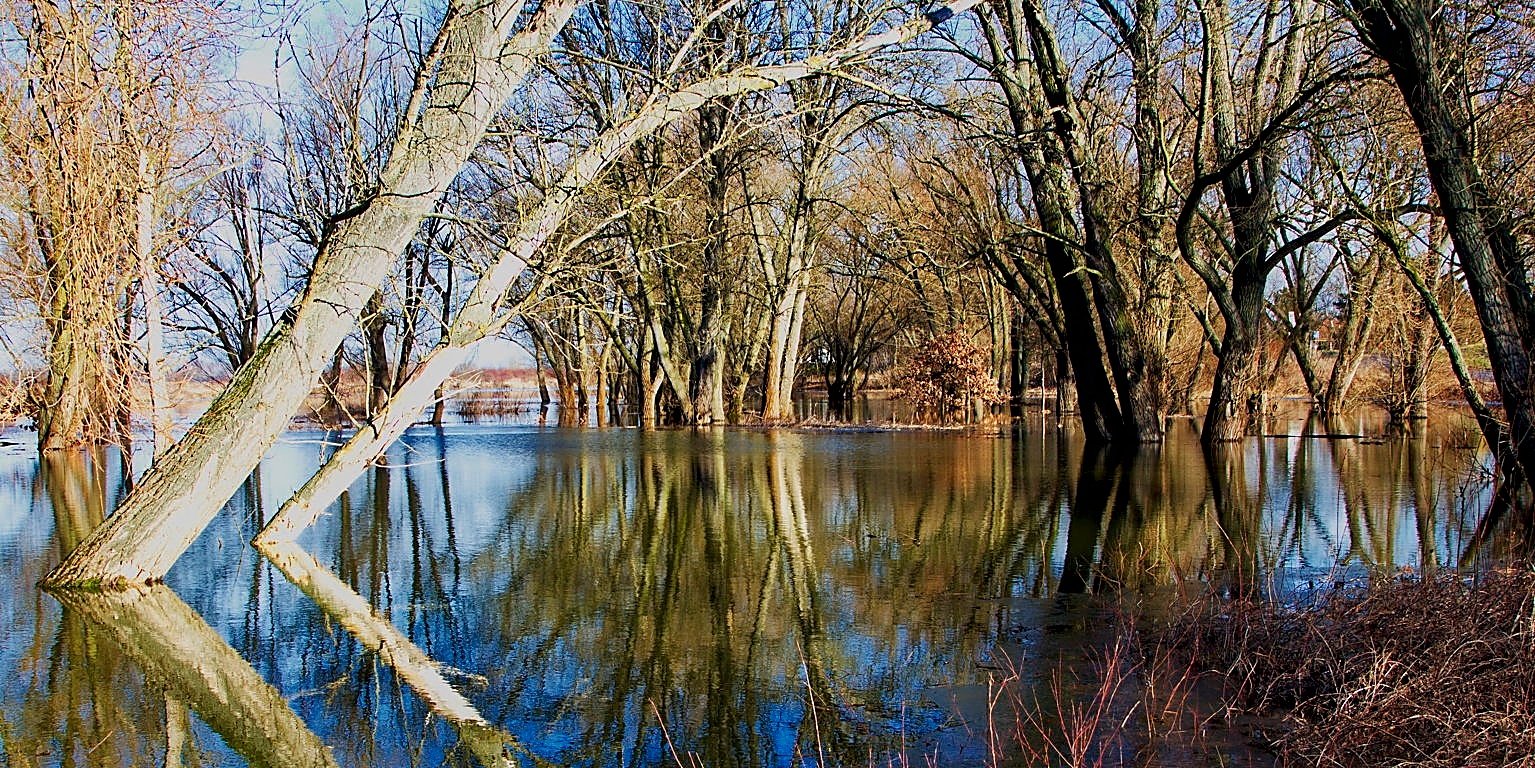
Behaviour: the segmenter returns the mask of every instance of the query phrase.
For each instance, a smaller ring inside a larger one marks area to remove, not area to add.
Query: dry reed
[[[1297,606],[1265,602],[1199,601],[1159,639],[1223,676],[1232,712],[1283,716],[1274,744],[1281,766],[1451,767],[1535,766],[1535,636],[1532,632],[1532,596],[1535,592],[1535,573],[1524,567],[1493,571],[1471,578],[1448,574],[1422,579],[1403,577],[1359,589],[1333,589]]]

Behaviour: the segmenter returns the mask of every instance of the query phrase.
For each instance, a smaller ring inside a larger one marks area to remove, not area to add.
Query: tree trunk
[[[1090,286],[1104,352],[1118,394],[1119,418],[1112,437],[1141,443],[1161,441],[1164,403],[1162,391],[1166,360],[1159,328],[1144,329],[1134,316],[1119,270],[1113,233],[1115,229],[1101,192],[1108,186],[1098,166],[1071,88],[1071,76],[1057,42],[1053,25],[1037,4],[1023,3],[1030,29],[1030,41],[1050,124],[1059,144],[1059,159],[1048,151],[1042,154],[1048,160],[1063,161],[1070,168],[1081,225],[1080,242],[1087,269],[1079,272],[1079,279]],[[1165,275],[1152,277],[1152,282],[1165,281]]]
[[[1434,347],[1433,334],[1425,313],[1420,311],[1407,330],[1407,347],[1404,352],[1401,375],[1402,398],[1401,412],[1392,414],[1393,420],[1427,419],[1427,383]]]
[[[138,167],[139,186],[136,195],[137,228],[135,242],[135,256],[140,272],[140,287],[145,317],[145,333],[144,354],[147,374],[150,418],[153,440],[153,452],[156,457],[169,448],[172,442],[172,420],[164,344],[164,305],[158,265],[154,257],[153,239],[156,222],[154,191],[156,186],[148,153],[140,151]]]
[[[788,279],[774,312],[768,352],[768,364],[764,384],[763,421],[771,423],[793,419],[794,413],[792,396],[799,358],[806,301],[808,293],[805,283],[808,276],[802,259],[791,255],[788,268],[797,274]]]
[[[1236,48],[1235,32],[1228,0],[1201,0],[1199,4],[1205,35],[1205,75],[1208,85],[1202,97],[1219,170],[1200,176],[1188,191],[1178,225],[1180,250],[1213,294],[1226,324],[1201,440],[1206,446],[1240,439],[1253,427],[1259,414],[1254,410],[1262,396],[1259,373],[1264,296],[1268,277],[1277,265],[1272,244],[1283,147],[1276,135],[1238,136],[1237,91],[1231,57]],[[1259,58],[1279,72],[1260,70],[1251,74],[1257,81],[1248,91],[1246,121],[1259,126],[1275,119],[1297,101],[1312,4],[1309,0],[1289,0],[1289,29],[1276,31]],[[1229,218],[1231,267],[1228,278],[1197,252],[1189,238],[1189,227],[1205,191],[1218,182]]]
[[[1252,280],[1234,281],[1233,295],[1239,314],[1228,319],[1201,437],[1206,444],[1240,440],[1252,431],[1261,415],[1258,410],[1261,393],[1260,380],[1261,332],[1264,282]]]
[[[1502,423],[1480,395],[1455,335],[1432,287],[1414,265],[1408,260],[1406,244],[1382,227],[1376,227],[1376,232],[1388,245],[1396,259],[1397,263],[1419,296],[1424,311],[1433,322],[1440,342],[1444,348],[1454,373],[1470,408],[1475,416],[1489,449],[1506,460],[1522,463],[1516,458],[1509,456],[1510,446],[1505,443],[1506,437]]]
[[[1010,343],[1009,354],[1009,413],[1016,421],[1025,417],[1025,403],[1028,388],[1029,348],[1025,341],[1026,320],[1020,307],[1010,306],[1010,314],[1011,332],[1009,336]]]
[[[733,123],[732,108],[728,103],[711,103],[699,108],[700,150],[706,159],[704,185],[707,208],[702,256],[698,322],[691,347],[692,354],[685,416],[692,425],[709,425],[726,421],[724,393],[727,314],[730,310],[726,270],[726,254],[729,244],[727,186],[729,178],[736,173],[733,160],[726,157],[728,134]]]
[[[838,376],[830,380],[827,387],[828,401],[828,415],[831,420],[838,421],[845,421],[849,419],[850,413],[850,408],[854,390],[852,378]]]
[[[795,199],[792,204],[785,243],[785,258],[780,292],[773,313],[764,395],[763,420],[769,422],[793,420],[793,387],[797,377],[804,318],[809,289],[810,271],[815,262],[814,204],[823,194],[824,157],[819,150],[824,147],[824,136],[814,135],[801,137],[811,147],[806,149]],[[802,120],[802,134],[806,132]]]
[[[84,443],[86,428],[86,413],[90,409],[86,346],[81,340],[70,317],[53,320],[48,349],[49,370],[42,401],[38,407],[37,420],[39,449],[44,452],[75,448]]]
[[[1040,228],[1046,234],[1044,250],[1060,308],[1067,352],[1070,356],[1075,385],[1074,410],[1079,410],[1086,439],[1094,443],[1106,442],[1123,433],[1123,421],[1105,362],[1104,348],[1086,264],[1077,255],[1084,238],[1072,213],[1075,196],[1068,154],[1048,117],[1053,107],[1047,101],[1038,73],[1024,63],[1036,56],[1022,33],[1035,15],[1021,3],[1004,4],[1005,21],[1000,32],[992,23],[983,26],[997,69],[995,74],[1005,96],[1014,137],[1014,148],[1028,178]]]
[[[390,397],[393,381],[385,337],[388,323],[383,311],[381,292],[375,292],[366,304],[360,321],[365,342],[366,413],[370,419],[381,410]]]
[[[1327,402],[1323,381],[1318,373],[1315,358],[1316,350],[1311,336],[1312,331],[1308,325],[1303,323],[1290,329],[1288,346],[1292,352],[1307,391],[1313,402],[1319,407]]]
[[[1059,416],[1078,412],[1079,404],[1077,396],[1078,389],[1069,353],[1064,348],[1057,348],[1055,355],[1056,410]]]

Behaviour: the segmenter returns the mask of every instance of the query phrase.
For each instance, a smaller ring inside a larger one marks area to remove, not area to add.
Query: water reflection
[[[115,503],[118,487],[113,479],[120,476],[120,468],[114,473],[109,465],[118,465],[119,454],[102,448],[83,451],[53,451],[39,457],[41,486],[45,489],[53,513],[56,537],[60,559],[72,551],[89,532],[104,519],[110,495]]]
[[[90,658],[128,661],[143,677],[141,686],[151,695],[136,697],[141,705],[162,697],[164,712],[164,765],[179,765],[189,756],[200,763],[188,748],[191,726],[186,710],[192,711],[252,766],[311,768],[335,768],[330,751],[295,714],[279,691],[269,684],[194,611],[164,585],[145,589],[95,594],[62,591],[56,595],[67,611],[73,611],[84,621],[79,633],[92,652]],[[120,714],[101,707],[122,702],[120,690],[95,690],[86,709],[130,733],[160,719],[140,713],[138,720],[114,717]],[[121,760],[92,758],[89,763],[105,765],[141,765],[150,763],[134,754],[124,754]],[[97,670],[87,669],[85,677],[99,683]],[[76,742],[73,747],[89,746],[92,753],[100,747]]]
[[[529,754],[516,740],[488,723],[473,706],[444,676],[444,670],[384,617],[375,612],[364,599],[297,545],[286,541],[261,546],[261,551],[287,578],[320,606],[327,616],[340,624],[401,677],[433,712],[453,725],[471,754],[484,766],[513,765],[512,753]]]
[[[905,433],[678,432],[463,427],[412,432],[296,542],[260,558],[243,545],[327,449],[317,435],[296,435],[278,450],[170,574],[170,588],[104,599],[46,598],[31,586],[118,498],[121,470],[111,460],[0,455],[0,496],[10,511],[0,534],[0,576],[16,598],[3,604],[0,672],[20,682],[0,690],[0,718],[7,749],[47,765],[230,764],[489,764],[529,754],[563,765],[669,766],[673,748],[711,766],[832,765],[938,754],[945,766],[983,763],[986,684],[1006,647],[1027,678],[1081,645],[1097,623],[1083,592],[1154,593],[1181,580],[1205,579],[1232,593],[1401,567],[1453,567],[1466,552],[1489,498],[1480,458],[1445,431],[1377,444],[1296,437],[1256,440],[1203,453],[1190,429],[1133,456],[1085,448],[1073,433],[1053,430],[1002,436]]]
[[[201,744],[207,737],[196,732],[190,711],[252,766],[335,766],[328,750],[291,710],[279,692],[265,681],[224,639],[164,585],[146,589],[104,594],[63,592],[56,595],[57,607],[35,590],[17,591],[32,598],[29,636],[11,635],[4,648],[13,685],[3,715],[7,763],[118,766],[203,764]],[[116,455],[100,451],[50,453],[39,459],[35,487],[46,494],[56,551],[35,553],[22,572],[36,577],[73,549],[120,496],[122,470]]]

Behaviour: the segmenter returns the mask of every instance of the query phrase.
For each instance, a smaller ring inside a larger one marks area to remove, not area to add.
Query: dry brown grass
[[[1332,590],[1303,605],[1213,601],[1198,604],[1160,638],[1225,677],[1229,705],[1236,712],[1283,715],[1283,726],[1274,743],[1282,765],[1369,767],[1397,766],[1450,767],[1535,766],[1535,632],[1531,632],[1535,574],[1527,567],[1501,569],[1471,579],[1449,574],[1427,579],[1399,578],[1365,588]]]

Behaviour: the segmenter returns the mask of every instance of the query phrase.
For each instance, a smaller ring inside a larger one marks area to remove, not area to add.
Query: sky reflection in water
[[[1187,429],[1131,460],[1089,453],[1071,436],[1050,432],[1000,436],[893,433],[661,432],[462,426],[416,430],[293,547],[265,558],[245,544],[325,451],[323,433],[293,433],[171,572],[165,588],[110,598],[43,595],[34,584],[122,492],[115,458],[56,457],[41,463],[26,445],[0,450],[0,578],[6,582],[0,645],[0,733],[9,765],[165,765],[168,750],[184,765],[476,765],[508,760],[594,766],[672,765],[672,747],[710,766],[867,765],[906,749],[913,765],[936,752],[945,766],[982,763],[985,683],[1004,652],[1032,672],[1090,637],[1095,610],[1070,592],[1158,589],[1176,578],[1204,578],[1231,589],[1331,579],[1334,572],[1458,563],[1489,500],[1481,465],[1457,425],[1382,444],[1295,438],[1254,440],[1206,460]]]

